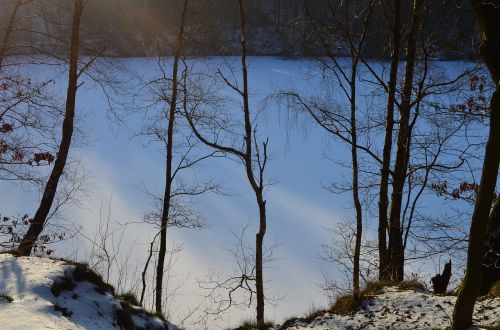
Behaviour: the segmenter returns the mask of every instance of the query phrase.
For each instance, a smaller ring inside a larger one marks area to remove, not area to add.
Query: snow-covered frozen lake
[[[320,260],[321,243],[329,241],[332,234],[324,229],[336,222],[352,218],[351,194],[333,195],[324,189],[331,181],[350,177],[349,169],[329,160],[349,161],[347,145],[336,142],[304,117],[291,115],[267,98],[280,90],[291,89],[314,93],[326,88],[320,81],[321,73],[314,60],[296,60],[263,57],[250,59],[249,83],[252,96],[252,109],[262,110],[258,125],[260,138],[269,137],[270,159],[268,177],[273,183],[266,192],[268,212],[268,228],[266,239],[268,245],[278,244],[274,253],[275,260],[265,267],[266,293],[278,300],[267,304],[266,317],[279,322],[292,315],[301,316],[311,308],[326,306],[329,302],[319,286],[323,281],[323,273],[336,274],[341,282],[345,279],[337,270]],[[86,80],[77,97],[77,113],[84,114],[81,126],[84,130],[85,142],[71,152],[73,156],[82,159],[82,165],[87,170],[92,194],[80,207],[70,205],[65,212],[66,219],[81,227],[86,236],[91,237],[98,227],[100,208],[107,214],[107,200],[111,200],[110,211],[113,227],[128,222],[121,246],[115,241],[115,248],[119,249],[119,260],[130,264],[129,274],[136,273],[129,285],[138,280],[150,241],[156,230],[150,225],[140,223],[143,215],[152,205],[142,188],[161,193],[163,188],[164,162],[161,144],[132,136],[141,128],[140,114],[125,118],[127,129],[113,122],[108,110],[107,100],[96,84]],[[210,176],[223,182],[228,195],[209,195],[198,198],[195,206],[207,217],[209,228],[200,231],[171,229],[169,235],[170,246],[182,245],[182,249],[173,268],[168,287],[173,292],[168,302],[170,321],[177,324],[193,310],[202,310],[206,292],[199,287],[198,281],[206,278],[210,272],[232,275],[234,271],[234,265],[227,251],[235,242],[233,232],[237,234],[246,223],[252,224],[246,235],[248,245],[253,246],[257,215],[254,199],[245,179],[243,170],[236,163],[223,159],[210,161],[188,174],[188,178]],[[31,214],[35,211],[38,194],[13,184],[1,183],[0,214]],[[121,59],[121,65],[148,80],[158,75],[158,61],[154,59]],[[59,244],[56,248],[57,254],[75,258],[85,258],[90,248],[90,242],[80,237]],[[211,330],[216,324],[226,328],[252,316],[255,309],[235,310],[223,316],[223,321],[209,321]],[[238,73],[238,58],[223,59],[211,58],[197,61],[194,68],[223,67],[229,61]],[[444,62],[439,64],[452,75],[472,63]],[[363,83],[359,92],[367,98],[361,102],[369,110],[373,88]],[[375,235],[376,225],[369,212],[365,220],[368,237]],[[55,74],[52,67],[34,69],[33,75],[45,76]],[[64,75],[59,74],[59,81],[53,88],[64,95]],[[195,329],[191,325],[200,315],[196,313],[186,321],[187,329]],[[438,264],[429,263],[426,268],[432,273],[438,269]],[[333,96],[340,95],[340,90],[330,92]],[[120,113],[119,105],[114,105],[115,110]]]

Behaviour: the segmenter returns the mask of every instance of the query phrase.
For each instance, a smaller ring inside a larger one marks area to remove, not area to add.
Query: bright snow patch
[[[387,288],[384,293],[365,300],[357,312],[347,315],[336,315],[327,313],[307,323],[299,319],[283,329],[295,330],[310,329],[426,329],[445,329],[450,327],[456,296],[437,296],[430,293],[412,290],[402,291],[395,288]],[[475,306],[474,319],[474,324],[479,327],[493,327],[500,326],[500,298],[480,298]]]
[[[71,276],[75,266],[70,265],[65,262],[43,258],[31,257],[15,257],[9,254],[0,254],[0,329],[7,329],[107,329],[120,329],[116,316],[123,310],[121,301],[116,298],[111,291],[98,293],[94,284],[87,281],[74,281],[74,287],[70,290],[64,290],[56,297],[51,289],[54,282],[58,282],[66,276]],[[128,324],[127,329],[161,329],[176,330],[176,327],[155,317],[145,315],[142,310],[130,307],[139,312],[131,317],[133,324]]]

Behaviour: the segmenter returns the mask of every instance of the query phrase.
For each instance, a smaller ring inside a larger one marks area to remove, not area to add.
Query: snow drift
[[[82,265],[44,258],[30,257],[16,257],[10,254],[0,254],[0,329],[120,329],[133,330],[137,329],[160,330],[177,330],[175,326],[126,301],[117,298],[112,287],[102,281],[99,276],[92,272]]]

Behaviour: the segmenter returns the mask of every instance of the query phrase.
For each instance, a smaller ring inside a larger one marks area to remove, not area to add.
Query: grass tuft
[[[368,281],[365,283],[365,287],[364,294],[367,295],[378,295],[383,293],[384,288],[395,284],[392,283],[387,281]]]
[[[232,329],[235,330],[266,330],[270,329],[274,327],[274,324],[271,322],[265,322],[264,325],[259,327],[255,321],[250,320],[246,320],[239,327]]]
[[[500,280],[493,285],[488,293],[489,296],[496,297],[500,297]],[[500,325],[499,323],[499,327],[500,329]]]
[[[421,282],[417,279],[413,278],[413,279],[406,280],[398,284],[398,289],[403,290],[409,290],[426,291],[427,289],[424,283]]]
[[[337,299],[330,309],[331,312],[336,314],[345,315],[350,314],[356,311],[356,310],[361,304],[362,299],[363,301],[363,296],[358,302],[354,299],[352,294],[347,294],[337,298]]]
[[[89,268],[87,264],[81,263],[72,263],[75,267],[72,274],[75,281],[79,282],[83,281],[87,281],[94,284],[96,286],[95,289],[98,293],[104,294],[108,291],[114,294],[115,291],[113,287],[102,279],[102,276],[97,273]]]
[[[63,316],[68,317],[70,317],[73,313],[72,311],[65,307],[62,307],[56,304],[54,304],[54,309],[61,312]]]
[[[117,310],[115,315],[117,323],[118,326],[122,329],[128,330],[132,330],[135,329],[135,325],[132,319],[133,311],[133,310],[129,304],[125,302],[121,302],[121,309]]]
[[[140,305],[138,300],[136,296],[133,292],[126,292],[119,294],[116,296],[117,298],[118,299],[133,305],[139,306]]]
[[[2,298],[8,302],[11,303],[14,301],[14,298],[11,296],[7,294],[2,294],[1,293],[0,298]]]
[[[52,284],[50,289],[52,293],[55,297],[57,297],[64,291],[71,291],[74,289],[75,285],[73,281],[71,276],[66,273],[65,276],[64,276],[59,279],[54,281]]]

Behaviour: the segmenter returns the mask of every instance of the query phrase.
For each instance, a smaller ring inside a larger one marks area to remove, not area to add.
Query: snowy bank
[[[66,262],[44,258],[30,257],[15,257],[10,254],[0,254],[0,329],[125,329],[176,330],[176,327],[159,318],[147,313],[142,309],[119,299],[115,296],[112,287],[106,284],[97,276],[80,265],[73,265]]]
[[[407,290],[403,291],[396,288],[386,288],[383,293],[367,298],[355,312],[347,315],[337,315],[326,312],[312,320],[298,319],[293,319],[277,329],[299,330],[306,329],[395,329],[448,329],[451,325],[452,315],[456,296],[438,296],[431,293],[419,290]],[[477,327],[487,329],[500,329],[500,297],[481,297],[476,304],[474,314],[474,323]]]

